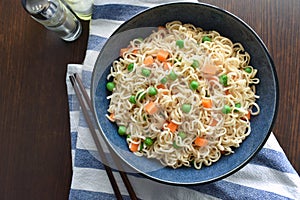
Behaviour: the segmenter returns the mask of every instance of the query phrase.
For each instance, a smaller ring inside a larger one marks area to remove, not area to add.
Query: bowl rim
[[[165,184],[180,186],[195,185],[211,183],[217,181],[221,180],[235,173],[247,165],[253,157],[255,157],[265,144],[267,141],[271,133],[275,123],[277,117],[279,104],[279,85],[278,78],[274,62],[270,54],[268,49],[262,40],[252,27],[239,17],[225,9],[219,7],[211,4],[200,2],[172,2],[168,3],[162,4],[148,8],[134,15],[125,21],[110,35],[100,51],[97,58],[93,69],[91,83],[95,82],[95,71],[98,60],[100,56],[104,50],[109,40],[123,28],[130,21],[137,18],[142,15],[146,12],[162,7],[173,5],[186,5],[203,6],[211,8],[226,14],[233,18],[243,26],[250,31],[260,44],[265,52],[269,61],[274,84],[275,93],[274,106],[274,110],[272,118],[271,123],[263,140],[253,152],[247,158],[236,167],[226,173],[216,177],[202,181],[196,182],[176,182],[165,180],[160,179],[152,176],[143,172],[130,164],[116,151],[112,148],[110,143],[106,136],[102,131],[102,129],[99,124],[99,122],[95,108],[94,94],[93,92],[95,89],[93,84],[91,84],[91,88],[90,93],[93,109],[93,114],[96,120],[97,127],[100,133],[105,140],[105,142],[113,152],[115,154],[126,164],[143,176],[154,181]]]

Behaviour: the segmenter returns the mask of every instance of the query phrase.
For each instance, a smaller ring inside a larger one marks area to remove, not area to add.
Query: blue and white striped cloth
[[[90,32],[85,60],[83,64],[69,64],[66,81],[69,100],[72,150],[73,174],[69,197],[72,200],[115,199],[114,194],[105,171],[101,162],[99,161],[96,148],[82,114],[75,94],[68,78],[74,72],[78,73],[82,78],[84,85],[89,94],[91,79],[93,67],[99,52],[107,39],[116,28],[124,21],[128,19],[132,16],[145,9],[169,1],[149,0],[95,0],[93,10],[93,16],[90,25]],[[300,177],[291,165],[277,141],[275,137],[272,133],[266,144],[250,163],[236,173],[222,180],[210,184],[193,186],[175,186],[165,185],[145,178],[137,175],[129,175],[130,180],[139,199],[171,200],[217,199],[300,199]],[[120,189],[125,199],[130,199],[124,184],[120,184]],[[118,173],[114,172],[119,183],[123,183]]]

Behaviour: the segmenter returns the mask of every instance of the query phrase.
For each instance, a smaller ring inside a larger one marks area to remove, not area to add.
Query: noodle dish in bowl
[[[152,8],[140,13],[120,26],[108,40],[99,54],[93,73],[91,96],[99,129],[104,139],[119,158],[133,169],[149,178],[165,183],[176,184],[199,184],[219,180],[237,171],[250,161],[265,143],[269,135],[276,116],[278,93],[277,79],[274,64],[264,44],[254,31],[242,20],[228,12],[210,5],[198,3],[171,3]]]

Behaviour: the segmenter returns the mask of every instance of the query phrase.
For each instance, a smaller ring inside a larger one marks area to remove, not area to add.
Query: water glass
[[[93,0],[65,0],[65,1],[76,14],[80,19],[85,20],[90,20],[91,18],[92,12]]]

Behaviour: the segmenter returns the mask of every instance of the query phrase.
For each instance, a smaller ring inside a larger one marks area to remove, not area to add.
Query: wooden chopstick
[[[136,200],[137,198],[133,188],[128,178],[126,172],[125,174],[124,170],[120,164],[118,160],[117,161],[113,155],[112,157],[114,161],[117,166],[119,173],[130,196],[132,200]],[[75,73],[74,75],[75,79],[77,82],[81,91],[82,91],[83,96],[88,105],[90,110],[93,111],[93,107],[92,106],[91,101],[87,93],[79,76]]]
[[[87,93],[79,76],[76,73],[69,77],[75,92],[80,104],[83,113],[87,123],[91,132],[98,151],[102,161],[103,161],[106,172],[108,176],[116,197],[118,200],[123,198],[122,197],[119,188],[113,175],[112,170],[109,166],[108,166],[104,164],[108,163],[102,147],[98,138],[97,134],[93,125],[93,122],[89,115],[88,110],[93,111],[93,107],[92,106],[91,101]],[[117,165],[118,169],[118,170],[131,199],[133,200],[137,200],[137,197],[129,180],[121,165],[118,165],[118,161],[114,160]],[[87,109],[86,105],[87,103],[88,107]],[[114,158],[115,157],[113,155],[112,158]]]
[[[92,134],[94,140],[99,154],[103,163],[107,163],[107,161],[100,143],[99,142],[96,133],[94,129],[87,110],[85,106],[85,104],[80,93],[81,93],[79,88],[76,82],[76,80],[74,76],[71,76],[69,77],[75,92],[78,99],[83,112],[84,116]],[[123,199],[120,191],[116,181],[113,175],[113,173],[110,167],[109,167],[104,164],[104,167],[107,174],[112,187],[114,191],[115,195],[118,200],[122,200]]]
[[[121,165],[120,166],[118,159],[117,161],[113,155],[112,157],[114,161],[117,166],[119,173],[122,179],[131,199],[136,200],[137,198],[133,188],[128,178],[126,172],[125,174],[124,170]],[[92,111],[93,109],[90,98],[89,97],[87,93],[79,76],[75,73],[74,75],[75,79],[77,82],[79,87],[82,92],[84,98],[88,105],[90,110]]]

